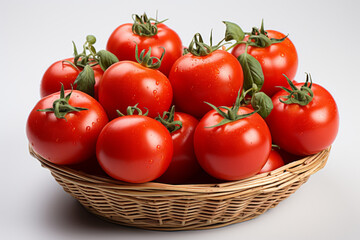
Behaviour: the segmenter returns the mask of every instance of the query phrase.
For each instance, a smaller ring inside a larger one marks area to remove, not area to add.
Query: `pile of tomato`
[[[300,84],[294,80],[298,65],[298,58],[295,46],[287,36],[275,30],[265,30],[262,22],[260,29],[254,26],[250,32],[245,32],[237,24],[224,21],[226,28],[224,39],[214,45],[211,37],[207,44],[199,33],[195,34],[188,47],[184,47],[178,34],[162,22],[144,15],[133,15],[134,22],[120,25],[110,36],[105,50],[95,50],[96,37],[88,35],[81,53],[73,42],[74,57],[55,62],[44,73],[40,88],[41,100],[35,105],[28,118],[26,129],[28,140],[35,152],[54,164],[65,165],[93,174],[103,174],[119,180],[134,183],[153,181],[173,184],[239,180],[261,173],[271,171],[296,159],[322,151],[332,144],[338,132],[339,116],[336,104],[330,93],[320,85],[313,83],[310,74],[306,74],[306,81]]]

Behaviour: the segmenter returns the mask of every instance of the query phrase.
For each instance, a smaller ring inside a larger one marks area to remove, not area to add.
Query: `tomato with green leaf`
[[[285,77],[291,88],[284,88],[272,97],[273,109],[269,116],[265,119],[270,129],[274,143],[278,145],[281,149],[295,155],[304,156],[314,154],[323,150],[330,146],[336,138],[339,126],[339,112],[335,101],[331,94],[326,89],[319,85],[313,83],[309,74],[305,83],[293,84],[289,78]]]
[[[251,33],[243,39],[244,41],[235,46],[231,52],[235,57],[244,62],[243,58],[248,54],[258,62],[262,69],[264,81],[261,90],[270,97],[280,90],[277,86],[287,86],[287,81],[282,77],[282,73],[286,75],[291,79],[295,78],[298,66],[298,57],[296,49],[289,37],[278,31],[272,30],[264,30],[263,22],[260,29],[254,27]]]
[[[256,112],[245,107],[240,107],[238,100],[232,108],[226,107],[216,107],[210,104],[214,109],[208,112],[200,121],[195,131],[194,142],[195,153],[200,164],[207,173],[216,178],[224,180],[240,180],[257,174],[265,164],[271,151],[272,142],[269,129],[262,117]]]
[[[169,183],[174,184],[188,183],[202,174],[202,170],[196,158],[194,150],[194,146],[193,141],[195,129],[198,123],[198,120],[192,116],[188,114],[179,112],[175,112],[175,106],[173,106],[170,112],[164,112],[162,116],[158,116],[156,119],[164,125],[169,131],[171,135],[173,142],[173,156],[170,164],[167,170],[160,178],[156,179],[157,182]]]
[[[173,93],[171,84],[164,74],[157,70],[162,63],[163,55],[159,58],[151,57],[151,47],[145,55],[145,49],[140,53],[140,57],[137,57],[138,53],[137,47],[134,53],[138,62],[128,61],[121,61],[111,66],[104,74],[99,84],[99,101],[106,111],[110,119],[114,119],[118,116],[116,111],[119,110],[124,113],[128,106],[132,106],[138,103],[138,107],[143,111],[149,110],[149,116],[154,118],[170,108],[172,101]]]
[[[104,50],[96,51],[93,45],[96,41],[95,37],[91,35],[88,35],[84,47],[83,52],[79,53],[78,52],[74,42],[73,41],[74,53],[74,57],[58,61],[54,63],[47,69],[42,78],[40,86],[40,96],[44,97],[53,93],[60,91],[62,84],[66,90],[74,88],[84,92],[96,98],[97,100],[98,84],[104,72],[109,66],[118,61],[116,57],[111,53]]]
[[[95,149],[97,138],[101,131],[108,121],[107,115],[101,105],[93,98],[87,94],[77,90],[65,90],[62,86],[61,91],[47,96],[41,99],[35,106],[28,118],[26,127],[26,131],[29,142],[34,151],[49,161],[53,163],[62,165],[77,164],[92,158],[95,154]]]
[[[126,60],[136,61],[134,54],[135,48],[138,47],[140,51],[149,49],[150,46],[152,49],[153,56],[160,58],[165,49],[166,52],[159,70],[168,77],[171,68],[173,64],[178,58],[182,56],[183,49],[181,40],[176,32],[161,22],[150,18],[150,20],[145,13],[141,16],[133,15],[134,23],[128,23],[120,25],[119,27],[115,29],[109,38],[107,44],[106,49],[116,55],[119,61]]]
[[[113,120],[106,125],[101,132],[97,140],[96,149],[97,158],[102,169],[110,176],[118,180],[133,183],[142,183],[154,180],[163,174],[170,164],[173,152],[173,143],[169,132],[161,123],[151,118],[147,117],[147,112],[143,115],[141,110],[136,105],[133,107],[128,107],[127,111],[128,115],[126,116],[117,111],[121,116]],[[139,115],[133,115],[136,110]]]

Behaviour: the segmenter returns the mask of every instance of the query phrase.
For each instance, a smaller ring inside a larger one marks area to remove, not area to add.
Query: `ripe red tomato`
[[[144,49],[152,48],[152,55],[158,58],[160,58],[164,50],[160,47],[165,47],[165,55],[159,70],[167,76],[168,76],[171,68],[173,64],[178,58],[182,56],[183,49],[181,40],[177,33],[165,25],[161,23],[157,25],[158,31],[156,35],[148,37],[149,36],[141,36],[133,33],[132,28],[133,24],[127,23],[116,28],[109,38],[108,40],[106,49],[116,55],[119,61],[126,60],[136,61],[135,56],[135,51],[136,43],[138,44],[139,52],[140,52]]]
[[[44,158],[53,163],[62,165],[79,163],[88,159],[95,155],[96,140],[101,130],[108,121],[106,114],[103,108],[95,99],[80,91],[74,90],[68,102],[71,106],[85,108],[88,109],[77,112],[71,112],[66,114],[65,119],[58,119],[53,112],[41,112],[36,110],[41,109],[51,108],[55,100],[59,99],[60,93],[55,93],[42,98],[35,106],[28,118],[26,128],[27,137],[33,149]],[[68,89],[65,94],[71,93]]]
[[[206,56],[196,56],[190,53],[183,56],[175,62],[169,76],[169,79],[173,87],[174,95],[174,103],[179,110],[187,113],[198,118],[200,118],[206,113],[211,110],[211,107],[204,103],[204,101],[209,102],[217,106],[228,106],[234,104],[238,91],[242,89],[243,81],[243,74],[241,66],[237,59],[227,52],[222,50],[217,50]]]
[[[71,85],[73,85],[73,88],[76,89],[76,84],[73,83],[77,77],[82,70],[81,68],[77,69],[65,61],[69,61],[74,63],[74,58],[68,58],[54,63],[47,69],[43,76],[40,87],[40,94],[41,98],[56,92],[60,91],[61,87],[61,83],[63,84],[65,89],[72,89]],[[99,65],[97,65],[91,68],[94,70],[95,82],[94,90],[95,94],[95,98],[97,99],[98,85],[101,78],[104,72]]]
[[[224,118],[214,110],[210,110],[200,121],[195,131],[194,140],[194,146],[196,155],[199,162],[203,169],[209,174],[219,179],[228,180],[238,180],[255,175],[261,170],[267,160],[271,150],[271,137],[270,132],[265,122],[260,115],[256,113],[248,117],[228,123],[218,127],[211,127],[221,122]],[[247,114],[254,111],[244,107],[240,107],[237,114]]]
[[[162,124],[155,120],[145,116],[134,115],[130,115],[116,118],[104,127],[99,136],[96,147],[96,152],[99,163],[105,172],[112,177],[119,180],[134,183],[141,183],[151,181],[163,174],[169,165],[173,154],[173,143],[169,132]]]
[[[283,75],[284,74],[292,80],[295,76],[297,71],[298,65],[298,58],[296,48],[288,37],[282,42],[273,44],[268,47],[264,48],[256,47],[249,46],[247,52],[258,60],[262,68],[264,76],[264,83],[261,90],[265,93],[271,97],[281,89],[276,86],[288,86],[287,82]],[[236,57],[244,53],[245,49],[245,44],[239,44],[232,49],[232,54]],[[277,31],[273,30],[266,30],[269,38],[273,38],[280,39],[285,37],[285,35]]]
[[[116,109],[122,112],[126,112],[127,107],[137,104],[139,108],[145,112],[146,111],[145,106],[149,111],[149,117],[155,117],[168,110],[171,105],[173,96],[171,84],[164,74],[157,70],[145,67],[138,63],[129,61],[121,61],[108,68],[99,84],[99,101],[106,111],[110,119],[113,119],[117,117]]]
[[[268,159],[263,167],[260,171],[259,174],[262,173],[269,172],[274,170],[282,166],[284,166],[284,162],[281,156],[277,150],[272,149],[269,155]]]
[[[196,158],[194,150],[193,140],[195,129],[198,123],[198,120],[190,115],[185,113],[176,112],[174,115],[174,121],[181,121],[183,127],[171,133],[171,138],[172,136],[174,150],[173,151],[173,157],[169,166],[165,173],[161,177],[156,180],[159,182],[169,183],[173,184],[186,183],[190,180],[194,178],[203,171],[202,170]]]
[[[335,101],[329,92],[319,85],[313,83],[311,88],[314,96],[311,102],[304,106],[300,106],[299,104],[285,104],[279,101],[285,96],[288,95],[286,91],[282,90],[277,93],[272,97],[273,105],[273,109],[269,116],[265,119],[270,129],[274,143],[284,150],[295,155],[304,156],[314,154],[329,147],[335,139],[339,128],[339,114]],[[299,89],[304,83],[294,84]]]

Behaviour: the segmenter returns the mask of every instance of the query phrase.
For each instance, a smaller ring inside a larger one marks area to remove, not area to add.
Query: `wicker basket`
[[[313,174],[324,167],[329,156],[330,148],[316,154],[288,164],[269,173],[260,174],[243,180],[216,184],[176,185],[164,184],[151,182],[142,184],[131,184],[104,177],[95,176],[80,172],[64,166],[59,166],[51,163],[40,156],[30,147],[30,154],[41,162],[42,166],[50,170],[55,179],[64,189],[75,198],[90,212],[104,219],[118,224],[154,230],[182,230],[215,228],[252,219],[272,208],[295,192]]]

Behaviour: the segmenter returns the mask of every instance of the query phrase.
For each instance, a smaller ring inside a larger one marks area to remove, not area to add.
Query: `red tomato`
[[[89,110],[84,110],[77,112],[71,112],[65,115],[66,120],[57,118],[53,112],[41,112],[36,110],[41,109],[51,108],[55,100],[59,99],[60,93],[55,93],[42,98],[36,105],[29,115],[27,122],[26,131],[29,142],[35,151],[49,161],[56,164],[74,164],[79,163],[88,159],[95,155],[96,140],[101,130],[107,123],[108,119],[104,110],[100,104],[93,98],[82,92],[74,90],[71,95],[69,102],[70,106],[86,108]],[[67,94],[71,91],[67,90],[64,94]]]
[[[171,84],[167,78],[160,71],[142,66],[141,64],[129,61],[122,61],[111,65],[104,74],[99,84],[99,101],[106,111],[110,119],[114,119],[118,116],[115,110],[119,110],[124,113],[125,113],[128,106],[132,106],[137,104],[140,109],[146,112],[145,106],[149,111],[149,117],[155,117],[168,110],[171,105],[173,96]]]
[[[339,114],[335,101],[329,92],[319,85],[313,83],[311,89],[313,92],[314,96],[311,102],[304,106],[301,106],[297,104],[285,104],[279,101],[284,96],[289,95],[283,90],[281,90],[272,97],[274,108],[266,120],[272,135],[274,143],[278,145],[282,149],[290,153],[301,156],[311,155],[325,149],[332,144],[337,134],[339,126]],[[296,84],[297,89],[301,87],[304,83]]]
[[[242,89],[243,81],[243,74],[241,66],[237,59],[227,52],[222,50],[217,50],[206,56],[196,56],[190,53],[183,56],[176,61],[171,70],[169,77],[169,79],[173,87],[174,95],[174,102],[177,108],[181,111],[190,114],[195,117],[200,118],[206,113],[211,110],[211,107],[204,103],[204,101],[209,102],[217,106],[228,106],[234,104],[238,91]]]
[[[60,91],[61,87],[61,83],[63,84],[65,89],[71,89],[71,85],[73,85],[73,88],[76,89],[76,85],[74,82],[79,74],[83,69],[77,69],[65,61],[69,61],[73,63],[75,58],[68,58],[54,63],[47,69],[43,76],[40,87],[40,94],[41,98],[56,92]],[[91,68],[94,70],[95,80],[95,97],[97,100],[98,84],[104,72],[99,65],[97,65]]]
[[[194,141],[195,152],[198,160],[203,169],[209,174],[219,179],[228,180],[238,180],[255,175],[261,170],[267,160],[271,150],[271,137],[270,132],[265,122],[260,115],[256,113],[248,117],[235,121],[226,124],[218,127],[211,127],[221,122],[224,118],[213,109],[203,117],[195,130]],[[237,114],[247,114],[254,111],[244,107],[240,107]]]
[[[134,115],[130,115],[116,118],[104,127],[99,136],[96,147],[96,152],[99,163],[105,172],[112,177],[119,180],[134,183],[141,183],[151,181],[163,174],[169,165],[173,154],[173,143],[169,132],[162,124],[155,120],[145,116]]]
[[[143,49],[148,50],[150,46],[152,50],[152,56],[160,58],[164,50],[160,47],[165,47],[165,55],[159,70],[167,76],[168,75],[173,64],[178,58],[182,56],[183,49],[181,40],[177,33],[168,27],[164,24],[158,24],[158,33],[155,35],[150,37],[138,35],[132,32],[132,23],[126,23],[116,28],[109,38],[106,49],[116,55],[119,61],[126,60],[136,61],[135,56],[135,52],[136,42],[138,45],[139,51],[140,53]]]
[[[270,97],[280,90],[277,86],[288,86],[286,79],[283,76],[283,74],[287,75],[290,79],[294,78],[296,74],[298,66],[298,58],[296,48],[288,37],[282,42],[273,44],[268,47],[264,48],[256,47],[249,46],[247,52],[258,60],[262,68],[264,76],[264,83],[262,87],[261,91],[265,92]],[[245,44],[239,44],[232,49],[232,54],[236,57],[244,53],[245,49]],[[272,30],[266,30],[269,38],[273,38],[280,39],[286,36],[278,31]]]
[[[259,174],[262,173],[269,172],[274,170],[282,166],[284,166],[284,162],[281,156],[277,150],[272,149],[268,158],[268,159],[263,167],[260,171]]]
[[[160,182],[175,184],[183,183],[187,183],[191,179],[195,178],[202,170],[200,166],[197,161],[194,150],[193,141],[194,132],[196,127],[198,123],[198,120],[190,115],[183,113],[176,112],[174,115],[174,121],[181,121],[183,127],[171,133],[174,148],[173,153],[173,157],[171,161],[170,165],[166,171],[157,181]]]

